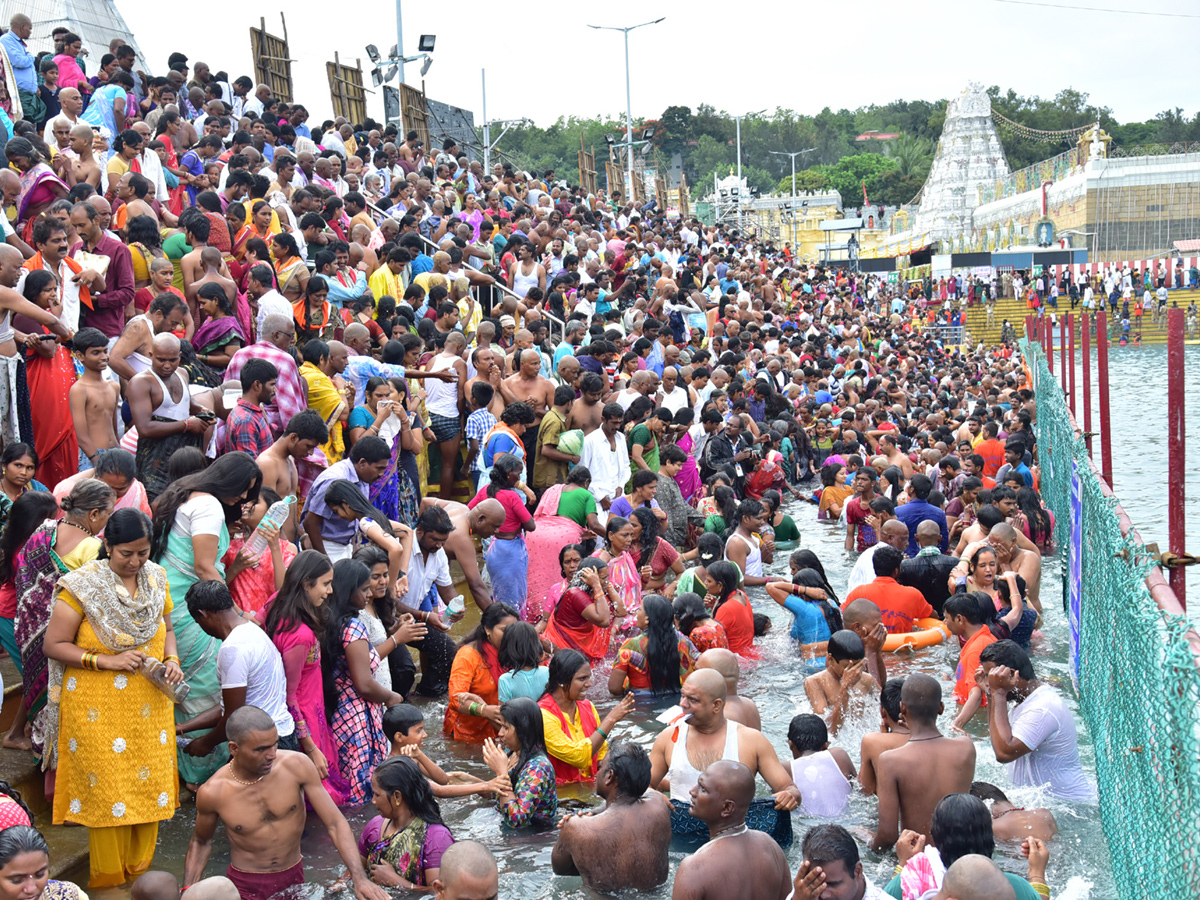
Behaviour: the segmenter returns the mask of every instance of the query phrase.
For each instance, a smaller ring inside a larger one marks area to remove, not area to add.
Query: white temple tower
[[[0,21],[6,29],[12,15],[19,12],[29,16],[33,24],[32,33],[28,43],[31,52],[54,49],[51,34],[54,28],[64,27],[79,35],[85,48],[89,54],[85,62],[87,74],[93,77],[99,68],[101,57],[108,52],[111,40],[118,37],[133,47],[137,55],[134,68],[149,73],[146,62],[130,29],[112,0],[3,0],[0,4]]]
[[[990,99],[980,83],[970,83],[963,93],[948,102],[945,124],[916,215],[915,233],[926,232],[934,240],[950,240],[972,230],[972,213],[978,202],[978,187],[1009,174],[1009,167],[991,115]]]

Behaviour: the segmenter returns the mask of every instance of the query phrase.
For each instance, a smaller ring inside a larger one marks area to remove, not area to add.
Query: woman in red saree
[[[579,566],[552,612],[543,635],[557,647],[572,649],[581,653],[592,663],[603,659],[609,647],[612,622],[626,614],[614,585],[608,582],[609,566],[603,561],[593,556],[581,561]]]
[[[69,351],[52,337],[26,346],[26,370],[32,408],[48,412],[33,417],[33,443],[39,455],[39,464],[35,474],[42,483],[53,486],[77,472],[79,467],[79,448],[72,416],[68,414],[52,415],[47,411],[56,410],[65,413],[69,408],[69,392],[76,379],[75,369]],[[45,269],[36,269],[27,275],[23,290],[25,298],[56,315],[61,314],[58,281],[53,273]],[[48,329],[31,319],[18,315],[13,320],[14,327],[33,336],[49,335]]]
[[[161,112],[156,131],[156,140],[164,146],[160,156],[164,169],[174,177],[175,185],[169,188],[168,210],[177,217],[183,210],[186,193],[186,185],[183,181],[184,172],[180,167],[177,153],[173,139],[181,127],[181,119],[178,112],[168,110]]]

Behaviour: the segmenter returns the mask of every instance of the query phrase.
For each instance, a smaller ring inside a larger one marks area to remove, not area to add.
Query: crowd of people
[[[674,875],[675,898],[1044,898],[1052,814],[1015,808],[1001,788],[975,780],[976,747],[962,731],[977,715],[1013,785],[1088,804],[1096,790],[1080,766],[1074,719],[1059,689],[1038,679],[1041,563],[1055,524],[1037,494],[1036,403],[1013,347],[944,346],[927,327],[920,287],[796,261],[763,241],[500,162],[487,173],[448,137],[437,152],[412,132],[336,119],[310,129],[306,108],[175,53],[163,78],[135,71],[133,49],[116,39],[91,78],[76,34],[56,32],[54,50],[28,47],[32,22],[18,13],[0,40],[5,243],[0,248],[0,643],[22,673],[24,705],[3,743],[40,761],[55,822],[87,827],[93,889],[131,883],[138,900],[177,900],[180,882],[153,866],[159,824],[194,802],[196,827],[181,870],[189,896],[262,900],[305,878],[299,843],[310,809],[325,826],[360,900],[398,886],[466,900],[496,897],[497,865],[486,847],[453,837],[440,803],[487,803],[509,828],[548,833],[554,870],[600,890],[651,889],[668,881],[671,836],[698,842]],[[758,659],[772,601],[792,615],[791,649],[805,664],[805,711],[790,722],[785,755],[765,736],[756,699],[737,688]],[[40,896],[76,898],[77,887],[48,880],[48,849],[14,790],[0,798],[0,881],[32,880]],[[897,854],[896,878],[882,889],[867,881],[855,836],[839,823],[855,790],[879,798],[872,850]],[[839,531],[855,560],[849,584],[833,586],[789,509]],[[477,771],[448,771],[425,749],[427,709],[449,740],[478,747]],[[905,677],[887,677],[893,650],[948,641],[961,645],[956,673],[918,651]],[[647,747],[621,725],[639,702],[676,701]],[[1027,878],[1001,873],[990,859],[998,841],[1017,841],[1029,861]],[[558,790],[590,785],[604,808],[564,818]],[[231,850],[226,875],[203,878],[221,822]],[[882,722],[852,749],[835,744],[849,720]],[[807,825],[799,871],[788,869],[793,813]],[[370,803],[378,813],[356,837],[341,810]]]

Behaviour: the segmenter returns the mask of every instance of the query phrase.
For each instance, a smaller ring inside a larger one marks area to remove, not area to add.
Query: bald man
[[[209,423],[193,414],[206,412],[190,395],[187,373],[180,366],[180,340],[169,332],[155,335],[152,346],[150,368],[133,376],[128,382],[127,395],[133,422],[138,434],[137,457],[138,478],[144,485],[152,502],[169,484],[167,472],[170,456],[183,446],[199,447]]]
[[[909,534],[908,526],[886,511],[876,511],[875,506],[890,506],[890,502],[883,498],[878,498],[872,504],[872,510],[880,524],[877,530],[880,540],[860,554],[851,572],[847,587],[847,596],[857,587],[872,582],[876,576],[874,569],[874,554],[885,545],[906,552]]]
[[[519,367],[516,374],[503,379],[500,387],[505,403],[525,402],[534,410],[535,421],[529,430],[536,433],[545,414],[554,404],[555,383],[540,375],[541,361],[541,354],[532,348],[520,350],[514,357],[514,366],[519,359]]]
[[[690,791],[690,814],[708,826],[710,841],[681,862],[677,871],[671,900],[784,900],[792,894],[792,879],[787,860],[779,846],[765,834],[747,828],[746,816],[755,792],[754,773],[749,767],[733,760],[717,760],[705,768]]]
[[[0,170],[0,196],[3,200],[5,206],[12,205],[20,194],[22,189],[20,178],[15,171],[6,167]],[[4,242],[9,246],[19,251],[23,260],[33,257],[35,252],[6,222]]]
[[[498,900],[498,870],[494,855],[483,845],[474,841],[458,841],[449,847],[442,856],[438,876],[432,885],[435,900]]]
[[[674,810],[672,818],[674,831],[688,830],[686,811],[699,775],[712,762],[722,759],[743,763],[753,774],[761,774],[773,793],[774,809],[786,812],[796,808],[801,797],[788,769],[781,764],[773,747],[762,733],[727,718],[725,709],[727,697],[725,678],[714,669],[698,669],[690,674],[681,689],[680,705],[685,716],[682,720],[665,728],[655,740],[650,754],[652,767],[651,785],[660,790],[668,790]],[[785,845],[791,841],[791,820],[789,815],[777,815],[771,824],[774,839]]]
[[[725,714],[728,719],[750,728],[761,731],[761,718],[755,702],[747,697],[740,696],[737,691],[740,674],[740,668],[737,656],[730,650],[723,648],[713,648],[703,652],[696,661],[695,669],[713,669],[724,677],[726,687],[726,695]]]
[[[448,559],[458,561],[469,589],[479,609],[483,611],[493,603],[490,588],[483,580],[479,568],[478,541],[491,536],[503,525],[506,514],[501,502],[493,498],[486,499],[470,510],[465,504],[429,496],[422,501],[422,510],[434,505],[445,510],[454,526],[443,545]]]
[[[941,533],[938,524],[931,520],[924,520],[917,526],[916,538],[919,549],[916,557],[902,561],[898,581],[901,585],[916,588],[933,608],[938,617],[942,617],[942,609],[950,594],[948,580],[951,572],[959,562],[957,557],[941,553],[939,548]]]
[[[1016,894],[1011,882],[992,860],[980,854],[969,854],[958,859],[946,870],[941,887],[933,900],[1016,900]]]

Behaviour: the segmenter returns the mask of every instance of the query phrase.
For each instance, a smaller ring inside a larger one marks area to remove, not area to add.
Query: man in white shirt
[[[607,521],[608,511],[613,501],[622,495],[631,473],[625,438],[619,431],[625,411],[619,403],[610,402],[603,407],[601,427],[585,437],[579,464],[587,467],[592,476],[591,491],[602,510],[598,515],[602,523]]]
[[[259,263],[252,268],[247,282],[247,294],[253,305],[257,305],[256,324],[256,333],[261,335],[264,320],[269,315],[281,315],[290,319],[293,315],[292,305],[274,288],[274,273],[270,266],[265,263]]]
[[[874,566],[874,554],[881,547],[890,546],[903,553],[907,552],[909,530],[906,524],[895,517],[889,510],[894,510],[894,505],[886,498],[878,497],[870,503],[872,514],[881,522],[878,530],[879,540],[860,554],[850,574],[847,589],[847,595],[859,586],[873,582],[876,577]]]
[[[242,617],[235,607],[229,590],[223,581],[205,580],[196,583],[187,591],[186,600],[188,612],[205,633],[221,642],[217,657],[217,669],[221,692],[218,704],[184,723],[180,733],[188,733],[211,727],[211,731],[191,741],[184,750],[191,756],[206,756],[226,740],[225,725],[232,713],[243,706],[255,706],[269,714],[277,727],[281,749],[301,750],[295,731],[295,723],[286,706],[287,684],[280,653],[262,628]]]
[[[1096,786],[1083,771],[1079,757],[1077,732],[1073,715],[1059,691],[1038,681],[1027,653],[1013,641],[1003,640],[985,647],[980,656],[981,669],[987,680],[989,733],[997,761],[1006,764],[1013,784],[1017,786],[1045,787],[1049,794],[1061,800],[1096,802]],[[1017,705],[1009,714],[1008,703],[1015,700]]]

